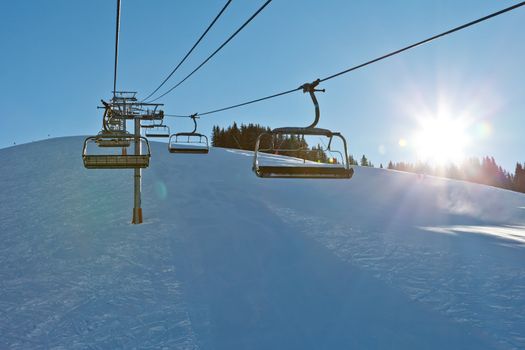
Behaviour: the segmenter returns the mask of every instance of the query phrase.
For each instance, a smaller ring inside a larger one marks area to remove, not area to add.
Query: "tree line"
[[[433,167],[425,163],[417,163],[415,164],[403,162],[393,163],[391,160],[386,168],[397,170],[427,175],[437,176],[488,185],[506,189],[525,193],[525,164],[517,163],[514,174],[510,173],[505,170],[495,161],[494,157],[485,156],[481,159],[473,157],[467,159],[458,165],[452,163],[447,165]]]
[[[290,136],[280,135],[276,135],[275,138],[267,137],[261,138],[259,149],[263,152],[269,152],[292,157],[321,162],[327,162],[328,158],[321,145],[309,146],[303,136],[289,135]],[[270,132],[271,128],[251,123],[246,125],[242,124],[239,126],[234,121],[233,125],[226,128],[221,128],[218,126],[213,126],[211,140],[212,146],[218,147],[249,150],[254,151],[257,137],[262,133]],[[279,147],[272,147],[272,140],[274,145]]]
[[[395,170],[442,177],[488,185],[525,193],[525,164],[517,163],[514,174],[508,172],[498,165],[493,157],[486,156],[481,159],[477,158],[470,158],[458,165],[450,164],[443,166],[431,166],[425,163],[389,162],[387,168]],[[257,138],[262,133],[270,132],[271,128],[251,123],[246,125],[242,124],[238,126],[236,122],[224,129],[216,125],[212,128],[211,146],[254,151]],[[309,146],[303,137],[291,135],[289,136],[277,135],[273,142],[279,146],[278,154],[310,160],[323,162],[327,162],[328,158],[321,145]],[[348,163],[352,165],[374,167],[373,163],[364,155],[358,160],[349,154]],[[262,152],[275,152],[272,148],[272,138],[263,136],[259,147]],[[382,163],[379,168],[383,168]]]

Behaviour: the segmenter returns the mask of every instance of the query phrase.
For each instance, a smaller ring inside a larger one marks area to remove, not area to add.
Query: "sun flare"
[[[465,156],[465,150],[470,141],[466,129],[465,123],[460,119],[455,119],[447,117],[430,117],[420,121],[420,128],[416,132],[414,136],[414,146],[420,161],[441,165],[452,162],[457,164],[463,160]]]

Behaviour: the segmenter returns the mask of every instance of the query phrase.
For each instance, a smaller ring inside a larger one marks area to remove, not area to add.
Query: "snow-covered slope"
[[[303,180],[259,179],[251,172],[251,152],[212,149],[208,156],[168,154],[165,143],[153,143],[151,167],[144,171],[143,197],[144,225],[130,225],[132,201],[132,170],[84,170],[80,155],[83,138],[73,136],[0,149],[0,349],[370,349],[374,348],[421,349],[525,349],[525,195],[473,184],[378,169],[357,168],[353,180]]]

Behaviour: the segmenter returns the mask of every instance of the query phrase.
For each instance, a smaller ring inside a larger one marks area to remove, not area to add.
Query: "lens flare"
[[[483,139],[487,138],[491,136],[493,130],[492,125],[488,122],[484,121],[479,123],[478,123],[476,127],[476,133],[479,138]]]
[[[154,186],[154,191],[158,198],[162,200],[166,199],[167,197],[168,191],[166,186],[164,182],[160,181],[157,181]]]

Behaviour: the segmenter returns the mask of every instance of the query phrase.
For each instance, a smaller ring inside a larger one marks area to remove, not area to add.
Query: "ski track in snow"
[[[84,173],[77,150],[65,149],[57,153],[59,140],[48,140],[47,145],[54,146],[48,154],[56,153],[50,162],[65,172],[46,166],[44,160],[35,158],[33,152],[37,145],[28,144],[13,149],[12,157],[2,159],[10,171],[0,173],[3,187],[0,208],[0,230],[2,242],[0,248],[0,349],[197,349],[198,345],[173,259],[171,230],[159,224],[160,230],[146,234],[127,223],[128,209],[117,200],[112,211],[102,211],[99,207],[107,207],[107,201],[119,196],[130,183],[125,182],[109,188],[101,184],[99,188],[77,186],[80,180],[97,174]],[[50,209],[58,205],[62,211]]]
[[[98,245],[96,254],[85,254],[73,241],[79,237],[66,237],[48,236],[37,245],[14,246],[0,250],[0,264],[3,268],[0,292],[0,328],[2,332],[0,343],[12,349],[37,349],[41,348],[62,349],[106,348],[117,349],[137,348],[146,349],[198,349],[175,269],[166,257],[170,255],[148,242],[164,239],[161,235],[144,237],[136,236],[131,240],[109,235],[100,237],[85,245],[92,247]],[[62,239],[70,240],[63,251],[54,249]],[[21,258],[27,262],[27,270],[21,270],[15,263]],[[78,235],[90,236],[90,232],[78,232]],[[37,240],[27,235],[28,242]],[[150,265],[161,268],[153,271]],[[32,265],[30,261],[37,261],[38,265]],[[66,231],[74,232],[73,226]]]
[[[486,331],[497,339],[502,347],[512,349],[525,349],[525,339],[523,335],[525,325],[525,281],[525,271],[522,265],[509,266],[505,263],[500,263],[497,258],[481,253],[465,255],[464,251],[454,251],[447,249],[437,249],[397,238],[395,232],[366,231],[349,224],[331,222],[321,217],[305,216],[291,208],[282,208],[269,204],[268,207],[285,222],[306,235],[318,241],[340,258],[370,272],[377,278],[399,288],[413,300],[424,304],[446,315],[459,323],[467,323]],[[493,231],[498,232],[501,227],[492,227]],[[491,230],[485,227],[481,232]],[[420,231],[415,234],[425,234]]]

